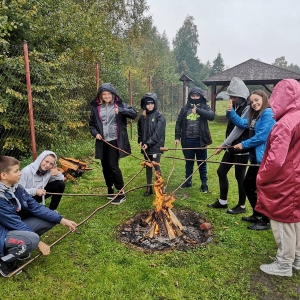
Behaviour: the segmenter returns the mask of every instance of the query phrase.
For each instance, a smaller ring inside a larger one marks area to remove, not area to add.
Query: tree
[[[281,57],[276,58],[274,63],[273,64],[273,65],[283,68],[287,69],[287,64],[288,64],[285,58],[285,56],[281,56]]]
[[[197,56],[197,48],[200,44],[198,39],[199,37],[197,27],[194,23],[194,18],[188,15],[184,21],[183,25],[178,31],[173,41],[174,54],[177,62],[178,66],[177,70],[179,74],[185,74],[192,78],[199,86],[202,79],[200,75],[203,66]]]
[[[212,76],[219,73],[223,71],[225,66],[224,61],[222,57],[220,51],[217,56],[213,62],[212,68],[211,71],[210,76]]]
[[[288,69],[294,72],[299,73],[300,73],[300,68],[297,64],[293,64],[291,63],[288,67]]]
[[[285,58],[285,56],[281,56],[281,57],[275,59],[275,63],[274,61],[273,65],[292,71],[298,73],[300,73],[300,67],[296,64],[291,63],[289,66],[288,63]]]

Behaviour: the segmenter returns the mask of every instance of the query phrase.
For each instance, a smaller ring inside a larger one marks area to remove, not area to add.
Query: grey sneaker
[[[292,275],[292,267],[287,264],[280,263],[277,259],[273,263],[269,264],[264,264],[260,266],[260,269],[264,272],[271,275],[286,276],[291,277]]]
[[[300,270],[300,258],[295,258],[295,259],[292,266],[294,268],[297,270]]]

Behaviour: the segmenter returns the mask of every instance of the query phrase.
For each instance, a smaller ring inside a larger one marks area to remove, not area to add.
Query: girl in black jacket
[[[131,152],[127,131],[127,118],[134,119],[136,118],[137,114],[136,110],[125,103],[122,100],[118,95],[114,86],[109,83],[103,83],[99,89],[96,98],[91,103],[92,108],[89,125],[92,136],[96,138],[95,149],[95,157],[101,160],[103,174],[108,188],[108,194],[114,194],[113,184],[118,191],[122,191],[119,196],[110,203],[117,205],[125,201],[126,198],[123,192],[124,183],[121,171],[119,167],[119,158],[125,157],[127,154],[109,145],[102,140],[109,142],[112,145],[125,151],[130,154]],[[113,196],[109,196],[108,199],[112,199]]]
[[[138,123],[138,143],[142,149],[141,151],[142,153],[146,152],[145,159],[147,159],[147,155],[151,161],[160,162],[160,157],[161,153],[160,148],[164,146],[165,138],[165,134],[166,122],[165,118],[163,114],[157,110],[157,95],[154,93],[146,93],[141,100],[141,108],[143,109],[143,113],[140,117]],[[153,194],[152,188],[151,183],[152,185],[152,168],[146,166],[146,178],[148,186],[144,196],[148,196]],[[156,171],[160,171],[160,166],[154,166]]]

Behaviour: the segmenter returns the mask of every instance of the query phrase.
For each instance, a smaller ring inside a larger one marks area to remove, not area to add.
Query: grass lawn
[[[292,278],[279,277],[266,275],[259,270],[260,263],[270,263],[277,250],[271,230],[259,232],[248,230],[247,223],[241,221],[241,215],[230,215],[224,210],[209,209],[206,204],[214,202],[219,195],[218,178],[216,173],[219,163],[208,163],[209,188],[210,192],[204,195],[199,192],[200,185],[199,172],[194,175],[192,188],[177,190],[174,206],[178,208],[188,208],[198,212],[212,223],[214,239],[208,246],[186,251],[172,251],[160,253],[148,254],[130,248],[118,241],[117,236],[118,229],[121,224],[139,212],[149,210],[152,206],[153,197],[143,197],[145,188],[139,189],[127,195],[127,201],[119,206],[110,205],[99,211],[75,232],[69,235],[52,248],[51,255],[47,257],[41,256],[23,270],[21,274],[12,278],[0,278],[1,284],[0,299],[128,299],[154,300],[199,299],[300,299],[300,276],[295,270]],[[107,193],[101,169],[101,164],[93,158],[93,141],[81,146],[86,149],[84,158],[88,161],[93,170],[87,172],[74,183],[68,182],[66,193],[85,194]],[[74,196],[64,196],[59,207],[60,213],[78,223],[91,214],[94,210],[107,202],[106,197]],[[227,101],[218,101],[217,106],[217,118],[210,125],[214,148],[224,140],[226,123],[222,122]],[[129,181],[141,168],[139,160],[128,156],[120,161],[125,183]],[[176,189],[184,179],[184,161],[177,160],[166,191],[170,192]],[[167,179],[173,166],[172,156],[174,152],[170,150],[164,154],[161,160],[163,177]],[[229,208],[237,205],[237,187],[232,169],[229,173],[230,186],[229,197]],[[66,232],[66,227],[57,226],[43,237],[44,241],[51,244]],[[173,148],[175,122],[167,123],[167,134],[166,147]],[[145,184],[145,170],[128,185],[127,189]],[[137,146],[136,129],[134,125],[134,138],[131,142],[133,155],[142,157]],[[210,160],[221,161],[222,153]],[[247,215],[251,213],[250,206],[247,202]],[[176,152],[177,157],[183,157],[181,151]],[[209,150],[208,155],[212,154],[214,150]]]

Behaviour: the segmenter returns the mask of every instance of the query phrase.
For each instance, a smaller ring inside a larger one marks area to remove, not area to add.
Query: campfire
[[[140,225],[145,227],[150,226],[150,230],[143,235],[146,237],[152,238],[155,236],[161,236],[168,237],[172,240],[183,235],[182,230],[183,230],[183,226],[176,216],[172,210],[173,206],[172,204],[175,200],[174,195],[169,195],[165,193],[163,185],[164,181],[159,171],[155,171],[156,180],[154,183],[154,191],[155,199],[153,203],[155,209],[151,212],[147,218],[141,220]]]
[[[175,199],[173,194],[169,195],[165,192],[164,181],[160,173],[155,171],[156,179],[154,183],[154,192],[155,198],[153,204],[154,208],[147,212],[142,212],[133,217],[128,220],[121,226],[119,234],[120,240],[128,245],[146,252],[161,251],[175,249],[181,250],[193,248],[199,246],[204,246],[213,240],[211,226],[201,214],[187,209],[177,209],[173,208],[173,203]]]

